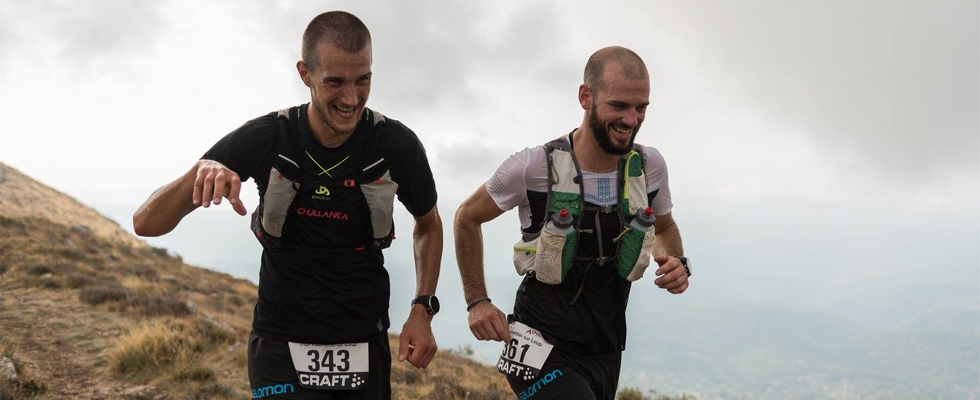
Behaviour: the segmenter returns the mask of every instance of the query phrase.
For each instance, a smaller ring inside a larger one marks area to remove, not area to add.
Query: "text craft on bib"
[[[554,345],[545,341],[540,331],[516,321],[508,325],[512,339],[508,343],[504,343],[504,348],[496,366],[497,370],[502,373],[520,380],[529,381],[537,378]]]
[[[369,366],[369,343],[356,343],[325,345],[288,342],[290,355],[301,386],[306,388],[324,390],[352,390],[363,389],[368,380]]]

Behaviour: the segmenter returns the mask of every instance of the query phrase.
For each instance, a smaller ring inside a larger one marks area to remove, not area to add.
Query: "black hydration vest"
[[[310,249],[306,250],[349,251],[387,248],[394,238],[393,207],[398,184],[391,179],[387,163],[377,143],[368,143],[363,165],[358,175],[344,179],[324,178],[315,176],[302,170],[297,161],[303,153],[300,144],[301,105],[279,111],[277,117],[277,133],[275,145],[276,158],[270,171],[268,184],[258,206],[252,215],[251,229],[265,249],[297,248],[293,246],[284,246],[282,238],[288,232],[287,217],[297,211],[294,204],[297,195],[315,195],[319,191],[340,187],[358,187],[369,212],[370,222],[369,236],[365,237],[363,246],[345,249]],[[385,129],[385,117],[378,112],[365,108],[363,118],[369,119],[370,129],[376,131]]]

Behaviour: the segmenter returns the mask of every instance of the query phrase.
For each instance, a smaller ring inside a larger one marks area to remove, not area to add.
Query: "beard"
[[[327,115],[326,109],[324,109],[322,103],[314,101],[314,110],[317,118],[323,123],[336,133],[342,135],[346,135],[351,133],[355,130],[357,126],[356,124],[349,129],[343,129],[339,127],[330,120]]]
[[[638,131],[638,126],[633,132],[629,142],[626,146],[621,148],[616,146],[612,141],[607,125],[603,123],[597,117],[596,103],[593,101],[591,111],[588,122],[593,135],[599,146],[606,154],[623,155],[627,154],[632,146],[633,141]]]

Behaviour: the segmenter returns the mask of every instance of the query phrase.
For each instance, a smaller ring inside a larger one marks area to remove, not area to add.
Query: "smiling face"
[[[297,64],[302,79],[310,89],[312,107],[318,123],[311,121],[311,126],[315,129],[322,127],[327,130],[326,134],[347,135],[353,132],[357,125],[370,93],[372,53],[370,43],[356,53],[350,53],[336,47],[325,41],[319,44],[317,51],[318,60],[311,69],[303,60]]]
[[[621,66],[611,62],[603,71],[601,88],[595,91],[584,84],[579,96],[587,113],[588,122],[593,136],[602,150],[607,153],[619,155],[626,154],[645,117],[645,113],[649,102],[649,78],[645,76],[641,78],[629,78],[623,71]]]

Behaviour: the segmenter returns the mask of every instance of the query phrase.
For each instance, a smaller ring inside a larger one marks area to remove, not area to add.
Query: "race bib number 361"
[[[298,377],[300,385],[307,388],[325,390],[346,390],[363,389],[368,379],[369,365],[368,343],[356,343],[325,345],[297,343],[289,342],[288,344],[292,361]]]
[[[512,322],[509,327],[512,339],[504,345],[503,351],[497,363],[497,370],[506,375],[525,381],[536,379],[540,373],[542,367],[554,347],[544,339],[540,332],[520,322]]]

